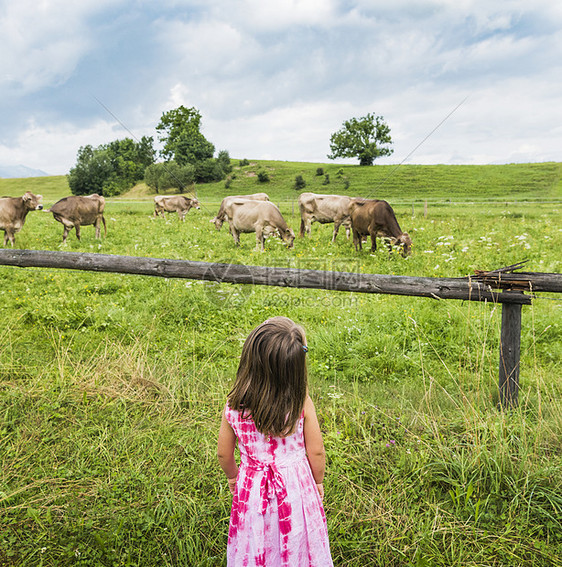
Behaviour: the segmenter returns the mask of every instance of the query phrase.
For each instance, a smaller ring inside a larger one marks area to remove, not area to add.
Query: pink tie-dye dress
[[[240,466],[231,511],[227,551],[227,566],[232,567],[250,567],[254,566],[277,567],[283,566],[292,567],[328,567],[333,565],[330,553],[326,520],[321,500],[306,456],[303,431],[304,417],[300,418],[295,433],[285,438],[265,436],[258,431],[251,419],[243,419],[238,411],[230,409],[227,404],[225,414],[236,435],[240,452]]]

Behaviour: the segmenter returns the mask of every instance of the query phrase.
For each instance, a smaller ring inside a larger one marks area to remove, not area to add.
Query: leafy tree
[[[153,137],[143,137],[140,142],[136,143],[129,138],[112,142],[107,145],[108,155],[112,163],[113,169],[117,177],[133,183],[144,178],[145,169],[154,162],[155,151],[153,147]]]
[[[190,163],[194,164],[213,158],[215,146],[207,140],[200,131],[201,113],[194,107],[188,108],[181,106],[163,114],[156,130],[161,134],[159,140],[165,145],[160,152],[165,161],[174,161],[180,166]]]
[[[232,170],[229,153],[224,150],[219,152],[217,159],[209,159],[199,162],[195,165],[196,177],[197,183],[214,182],[219,181],[225,178]]]
[[[344,122],[343,128],[333,134],[330,139],[330,147],[331,153],[327,158],[332,159],[339,157],[349,158],[357,157],[362,165],[373,165],[374,160],[378,157],[392,155],[393,149],[384,146],[391,144],[390,129],[384,121],[383,117],[368,113],[365,117],[351,119]]]
[[[153,137],[143,137],[141,141],[137,143],[131,139],[117,140],[105,145],[101,145],[95,148],[90,145],[79,148],[76,165],[70,171],[68,175],[68,182],[72,193],[76,195],[85,195],[96,193],[107,196],[117,195],[133,186],[137,182],[143,179],[146,167],[154,162]]]
[[[173,162],[159,163],[151,165],[146,169],[144,181],[147,185],[158,193],[173,188],[178,188],[181,193],[194,184],[196,176],[195,166],[188,164],[181,166]]]
[[[111,164],[106,152],[102,150],[94,149],[90,144],[80,148],[78,152],[76,165],[72,168],[67,176],[69,186],[73,195],[86,195],[94,193],[103,194],[103,187],[108,181],[111,175]]]

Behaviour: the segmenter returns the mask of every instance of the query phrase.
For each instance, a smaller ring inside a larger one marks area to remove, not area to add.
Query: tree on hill
[[[147,185],[157,193],[163,192],[172,188],[177,188],[181,194],[188,188],[192,188],[195,182],[196,178],[195,166],[188,164],[180,166],[174,161],[163,163],[156,163],[151,165],[146,169],[144,180]]]
[[[163,114],[156,130],[161,133],[159,140],[165,145],[160,152],[165,161],[174,161],[180,166],[190,163],[194,165],[198,163],[212,158],[215,150],[214,145],[206,139],[200,131],[201,119],[201,113],[194,107],[188,108],[181,106]]]
[[[338,157],[351,158],[357,157],[362,165],[373,165],[374,160],[379,157],[391,155],[394,151],[386,146],[392,143],[389,126],[384,122],[383,117],[372,114],[359,118],[352,118],[344,122],[342,129],[331,135],[330,142],[331,154],[327,157],[334,160]]]
[[[194,107],[188,108],[182,106],[163,113],[159,123],[156,128],[160,135],[159,139],[164,145],[160,153],[165,163],[174,163],[181,168],[190,165],[195,167],[195,182],[215,182],[224,179],[232,169],[228,152],[223,150],[219,153],[217,158],[213,158],[215,147],[212,143],[208,141],[200,131],[202,117],[199,111]]]
[[[111,142],[94,148],[90,144],[80,148],[78,152],[76,165],[70,171],[67,177],[71,192],[75,195],[85,195],[96,193],[106,196],[116,195],[132,187],[136,183],[144,178],[145,169],[154,162],[153,137],[143,137],[138,143],[128,138]]]

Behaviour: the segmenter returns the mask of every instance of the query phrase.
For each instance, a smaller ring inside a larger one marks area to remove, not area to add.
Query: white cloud
[[[245,38],[230,23],[219,21],[189,22],[162,20],[157,25],[159,38],[173,58],[179,72],[183,72],[193,76],[202,75],[214,75],[227,74],[242,70],[240,66],[241,61],[246,67],[253,57],[259,57],[259,48],[251,38]]]
[[[89,17],[119,3],[108,0],[88,0],[77,2],[69,2],[65,0],[38,1],[28,0],[18,0],[18,2],[3,2],[3,12],[0,21],[0,34],[2,38],[2,50],[4,55],[0,60],[0,89],[22,95],[42,88],[59,84],[70,76],[82,56],[94,47],[93,39],[86,24]]]
[[[415,150],[408,162],[429,163],[482,163],[508,161],[559,160],[562,152],[560,97],[562,92],[561,44],[562,4],[543,0],[502,0],[399,0],[383,4],[365,0],[286,0],[282,1],[242,0],[234,5],[226,0],[164,0],[158,3],[118,0],[0,1],[3,56],[0,60],[0,91],[4,108],[0,121],[0,163],[20,163],[55,173],[67,173],[81,144],[99,145],[121,137],[155,135],[154,128],[162,113],[183,104],[201,110],[204,134],[220,149],[227,149],[232,156],[326,162],[330,135],[352,116],[383,115],[391,128],[395,152],[385,163],[401,162],[467,95],[469,99]],[[94,102],[93,93],[116,115],[116,121]]]
[[[338,3],[334,0],[296,0],[270,1],[264,0],[243,0],[233,9],[229,9],[229,16],[246,29],[253,29],[258,34],[286,29],[292,26],[322,26],[332,24],[336,18]]]
[[[75,164],[78,150],[81,146],[90,145],[95,147],[113,140],[126,137],[115,124],[99,121],[86,128],[80,128],[68,123],[45,126],[30,122],[14,139],[10,145],[0,145],[0,163],[16,165],[20,164],[42,170],[52,175],[59,175],[67,173],[71,167]]]

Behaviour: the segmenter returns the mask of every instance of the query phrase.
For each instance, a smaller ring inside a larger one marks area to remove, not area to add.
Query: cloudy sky
[[[88,144],[95,146],[126,137],[154,136],[162,113],[179,106],[196,107],[203,114],[202,131],[218,150],[228,150],[232,158],[328,162],[330,136],[348,119],[372,113],[383,117],[392,130],[394,154],[376,163],[463,164],[562,161],[562,3],[555,0],[125,0],[0,0],[0,164],[37,168],[54,175],[67,173],[76,161],[78,147]]]

